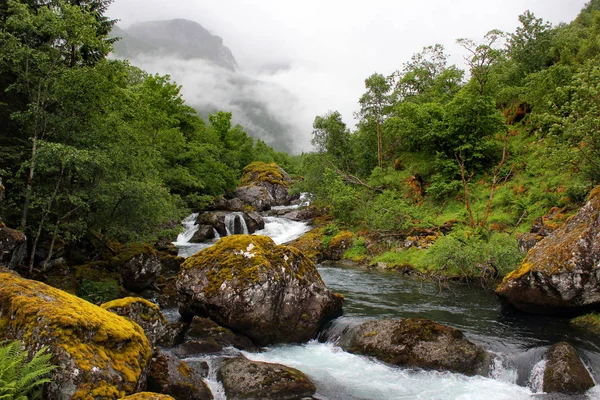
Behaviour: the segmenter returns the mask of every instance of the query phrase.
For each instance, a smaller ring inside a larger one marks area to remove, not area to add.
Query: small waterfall
[[[175,243],[178,244],[184,244],[189,242],[189,241],[197,231],[199,228],[199,226],[195,224],[195,222],[199,214],[197,213],[193,213],[185,218],[182,222],[182,224],[185,228],[183,232],[179,234]]]
[[[546,365],[546,360],[541,360],[533,367],[527,386],[531,389],[533,393],[543,393],[543,381],[544,373]]]
[[[214,238],[215,240],[219,240],[221,237],[217,230],[214,228],[213,227]]]
[[[245,221],[243,217],[243,213],[239,212],[235,212],[226,215],[224,220],[226,228],[227,235],[240,234],[249,234],[248,229]]]

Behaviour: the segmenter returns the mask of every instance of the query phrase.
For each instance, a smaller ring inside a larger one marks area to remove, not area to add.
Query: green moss
[[[159,307],[155,304],[145,299],[137,297],[127,297],[118,299],[102,304],[101,307],[109,311],[115,310],[116,314],[123,315],[128,313],[126,312],[121,312],[131,309],[135,309],[138,316],[144,321],[152,321],[159,320],[162,324],[166,324],[167,322]]]
[[[596,313],[592,313],[580,316],[571,320],[570,323],[578,327],[588,330],[597,334],[600,334],[600,314]]]
[[[151,245],[147,244],[132,244],[122,249],[115,257],[111,257],[110,264],[113,268],[117,268],[131,260],[133,258],[141,254],[153,255],[158,257],[158,252]]]
[[[135,390],[137,383],[151,356],[151,349],[143,330],[137,325],[128,320],[94,305],[82,299],[39,282],[27,280],[10,273],[0,273],[0,280],[4,283],[0,287],[0,336],[7,338],[18,336],[30,347],[34,347],[40,343],[49,343],[52,352],[66,352],[83,375],[82,382],[92,381],[91,371],[93,367],[95,380],[101,372],[106,374],[106,382],[89,383],[78,388],[75,398],[89,398],[91,392],[101,391],[106,394],[98,397],[116,398],[115,393],[120,397]],[[118,387],[109,382],[121,381]]]

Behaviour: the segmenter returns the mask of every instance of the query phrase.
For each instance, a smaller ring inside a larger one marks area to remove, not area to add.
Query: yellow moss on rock
[[[45,345],[50,347],[60,367],[54,377],[58,381],[65,380],[66,384],[72,383],[75,390],[72,396],[79,399],[118,398],[135,391],[151,356],[151,348],[143,331],[137,324],[77,297],[39,282],[25,279],[13,273],[0,272],[0,279],[3,283],[0,289],[0,337],[6,339],[22,339],[31,351]]]
[[[154,393],[148,392],[141,392],[129,396],[123,397],[122,400],[175,400],[174,398],[168,395]]]
[[[138,304],[151,310],[152,315],[140,314],[140,317],[145,320],[157,319],[166,324],[167,323],[166,319],[162,313],[157,305],[145,299],[138,297],[126,297],[124,298],[118,299],[110,301],[101,305],[101,307],[109,311],[114,309],[123,308],[128,308],[134,306]]]
[[[206,277],[209,283],[203,290],[207,295],[216,293],[224,282],[228,281],[240,286],[254,285],[260,282],[262,276],[271,275],[273,279],[278,280],[284,275],[290,272],[290,263],[292,259],[303,258],[297,270],[293,271],[294,275],[300,280],[308,278],[312,281],[322,281],[314,265],[296,248],[282,245],[276,245],[271,238],[265,236],[249,235],[233,235],[222,238],[213,246],[199,252],[186,260],[182,265],[182,273],[189,269],[196,268],[206,270]],[[310,278],[305,274],[311,274]]]
[[[241,182],[242,186],[246,186],[256,184],[263,182],[267,182],[276,185],[288,187],[290,183],[289,179],[284,176],[283,170],[275,163],[254,162],[244,167]]]

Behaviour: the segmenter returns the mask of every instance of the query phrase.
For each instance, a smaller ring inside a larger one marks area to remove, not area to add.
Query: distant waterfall
[[[235,212],[229,214],[225,216],[224,222],[226,227],[227,235],[240,234],[249,234],[248,229],[245,221],[243,217],[243,213],[239,212]]]
[[[199,226],[195,224],[197,218],[199,214],[197,213],[193,213],[187,217],[181,222],[184,227],[184,231],[178,235],[177,239],[175,243],[188,243],[189,241],[197,231],[199,228]]]

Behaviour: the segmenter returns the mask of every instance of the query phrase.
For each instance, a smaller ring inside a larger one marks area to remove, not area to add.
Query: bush
[[[52,354],[47,352],[45,347],[35,353],[32,359],[28,362],[28,352],[21,349],[21,342],[13,342],[3,343],[0,347],[0,399],[7,400],[13,400],[42,399],[42,385],[51,381],[46,376],[57,367],[50,365],[50,361]]]
[[[78,296],[94,304],[101,304],[119,297],[121,289],[117,281],[109,279],[98,281],[83,279],[78,292]]]

